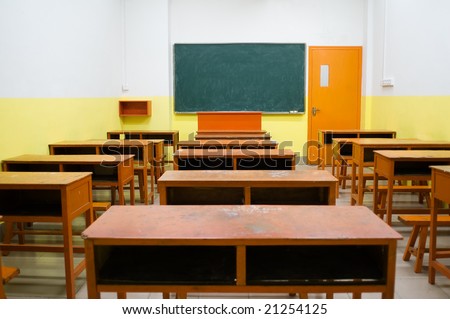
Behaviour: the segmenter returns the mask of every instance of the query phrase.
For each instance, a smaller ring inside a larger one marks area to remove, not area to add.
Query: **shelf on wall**
[[[123,101],[119,101],[119,116],[123,117],[128,116],[151,116],[151,104],[152,104],[150,100],[121,100]]]

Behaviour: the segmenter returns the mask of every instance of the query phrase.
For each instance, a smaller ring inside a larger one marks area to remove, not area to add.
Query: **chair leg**
[[[346,188],[347,174],[347,163],[344,162],[346,161],[342,161],[341,167],[342,189],[344,189]]]
[[[144,203],[145,201],[145,192],[148,191],[144,189],[144,178],[146,178],[146,176],[144,176],[143,171],[138,171],[137,173],[138,177],[139,191],[140,195],[140,199],[141,203]]]
[[[420,273],[422,270],[423,261],[425,250],[426,242],[428,231],[428,227],[424,226],[422,226],[420,232],[418,245],[416,253],[416,260],[414,269],[415,273]]]
[[[419,233],[420,227],[421,226],[415,225],[413,227],[409,238],[403,255],[403,260],[405,261],[409,261],[411,256],[411,253],[414,249],[417,238]]]

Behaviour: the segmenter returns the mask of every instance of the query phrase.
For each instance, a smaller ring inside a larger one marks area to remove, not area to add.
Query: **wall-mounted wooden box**
[[[121,100],[123,101],[119,101],[119,116],[151,116],[151,101],[149,100]]]

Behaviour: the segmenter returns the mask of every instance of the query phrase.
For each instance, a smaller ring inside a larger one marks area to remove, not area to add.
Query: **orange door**
[[[309,163],[317,163],[318,153],[317,143],[318,137],[318,130],[345,129],[360,129],[361,87],[362,47],[309,47],[308,112],[308,138],[309,142],[308,153],[308,159]]]

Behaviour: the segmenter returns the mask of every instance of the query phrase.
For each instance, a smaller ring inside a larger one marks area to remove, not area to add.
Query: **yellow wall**
[[[427,140],[450,140],[450,121],[450,96],[373,96],[369,98],[370,112],[368,128],[396,130],[398,138],[417,138]]]
[[[96,138],[106,138],[106,131],[120,128],[120,121],[118,115],[118,98],[112,98],[16,98],[2,98],[0,102],[0,125],[2,132],[0,139],[0,160],[7,158],[24,154],[48,154],[48,144],[64,140],[82,140]]]
[[[0,139],[0,160],[6,158],[23,154],[48,154],[48,144],[64,140],[80,140],[96,138],[106,138],[107,130],[129,129],[180,130],[180,140],[193,139],[197,126],[197,116],[193,114],[173,114],[173,99],[167,96],[143,97],[152,100],[152,117],[133,117],[119,118],[118,113],[118,98],[38,98],[22,99],[6,98],[0,99],[0,125],[2,132]],[[450,114],[450,96],[420,96],[416,97],[394,96],[370,96],[362,98],[362,128],[396,130],[399,138],[416,138],[432,140],[450,140],[449,120]],[[278,141],[282,146],[292,149],[301,156],[305,155],[304,146],[307,140],[307,114],[302,115],[263,115],[262,128],[270,132],[273,140]]]

